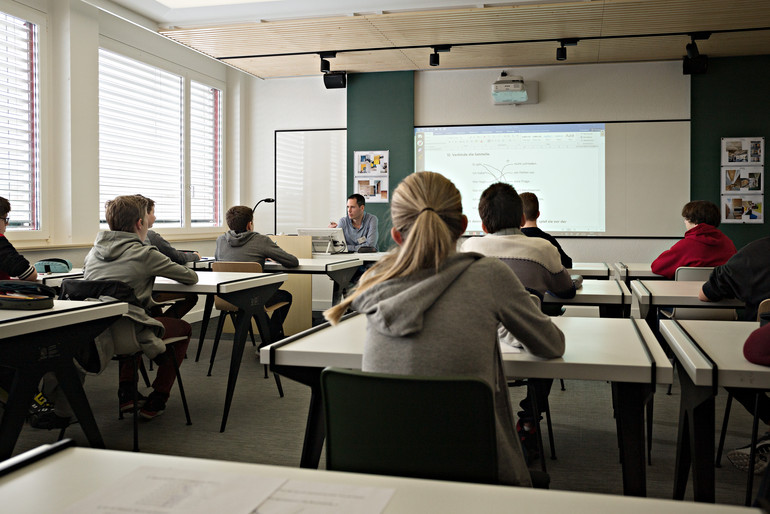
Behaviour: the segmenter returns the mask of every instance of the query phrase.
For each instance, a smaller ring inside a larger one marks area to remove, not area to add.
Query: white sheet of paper
[[[110,485],[102,488],[68,508],[65,513],[80,514],[96,513],[145,514],[209,514],[213,512],[249,514],[285,482],[285,478],[272,478],[221,472],[209,472],[152,467],[141,467]]]
[[[506,353],[521,353],[523,349],[522,348],[514,347],[501,341],[499,344],[500,345],[501,353],[505,354]],[[521,344],[518,340],[514,340],[517,344]]]
[[[299,480],[289,480],[275,492],[251,514],[378,514],[382,512],[394,493],[396,489],[303,481]]]

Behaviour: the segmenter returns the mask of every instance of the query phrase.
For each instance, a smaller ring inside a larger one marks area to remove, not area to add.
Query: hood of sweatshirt
[[[131,247],[137,243],[143,244],[137,234],[131,232],[115,231],[102,231],[97,235],[91,252],[100,260],[107,262],[115,261]]]
[[[237,233],[232,230],[230,230],[225,233],[225,239],[230,247],[239,247],[244,245],[254,237],[259,233],[252,231],[248,231]]]
[[[708,246],[721,246],[725,244],[726,236],[717,228],[711,225],[705,223],[701,223],[686,232],[684,237],[694,239],[701,244]]]
[[[387,336],[401,337],[422,331],[424,314],[444,293],[447,289],[468,267],[482,256],[475,253],[455,253],[448,258],[437,273],[433,270],[422,270],[408,277],[389,280],[367,289],[354,299],[352,306],[355,310],[367,314],[368,326]]]

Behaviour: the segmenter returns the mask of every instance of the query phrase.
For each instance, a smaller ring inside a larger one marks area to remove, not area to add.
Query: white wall
[[[509,75],[522,75],[526,81],[539,81],[539,103],[534,105],[508,106],[495,106],[491,98],[491,85],[499,76],[501,69],[491,69],[419,72],[415,74],[415,126],[443,125],[621,121],[690,119],[690,77],[682,74],[680,62],[660,62],[655,63],[602,64],[594,65],[567,65],[505,69]],[[573,259],[578,262],[609,261],[643,262],[653,260],[661,251],[670,247],[677,239],[560,238],[560,242]]]

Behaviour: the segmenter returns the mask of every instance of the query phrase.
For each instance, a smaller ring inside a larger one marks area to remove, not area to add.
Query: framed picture
[[[763,214],[764,208],[764,195],[760,194],[749,194],[745,195],[723,195],[721,198],[722,223],[727,223],[760,224],[764,222],[764,218]]]
[[[365,198],[367,203],[387,203],[389,200],[389,151],[386,150],[382,151],[354,151],[354,192],[360,194]]]
[[[721,166],[764,166],[764,137],[751,137],[737,138],[725,137],[721,139]]]
[[[759,194],[763,192],[763,182],[764,166],[758,166],[754,167],[748,166],[722,166],[721,171],[722,180],[720,189],[722,194],[751,193]]]

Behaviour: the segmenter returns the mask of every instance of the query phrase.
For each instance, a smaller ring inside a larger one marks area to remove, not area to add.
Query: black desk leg
[[[300,467],[315,469],[319,464],[325,438],[325,423],[320,382],[320,376],[322,368],[271,365],[271,370],[275,373],[310,387],[311,391],[311,396],[304,438],[304,442],[301,456]]]
[[[252,312],[244,312],[241,308],[236,315],[236,328],[233,340],[233,346],[230,365],[223,416],[220,429],[220,433],[225,431],[227,421],[241,362],[248,330],[251,323],[252,316]]]
[[[78,373],[74,366],[65,364],[56,369],[56,376],[60,385],[68,400],[77,420],[79,423],[92,448],[105,448],[105,444],[100,433],[86,396]]]
[[[15,376],[14,385],[9,392],[9,396],[0,425],[0,460],[5,460],[11,457],[15,444],[22,429],[30,405],[37,390],[37,385],[41,377],[39,373],[35,373],[25,369],[17,369]]]
[[[693,471],[693,493],[695,501],[715,503],[714,487],[715,482],[714,461],[714,420],[715,410],[713,393],[710,387],[696,387],[686,372],[679,373],[681,389],[681,397],[674,482],[673,499],[684,499],[690,467]]]
[[[214,295],[210,294],[207,294],[206,297],[204,310],[201,327],[198,345],[195,362],[199,361],[200,356],[208,325],[211,315],[214,303]]]
[[[615,390],[617,423],[620,431],[623,478],[623,494],[629,496],[646,496],[646,474],[644,424],[644,406],[649,393],[650,385],[618,382],[613,382],[612,386]]]

